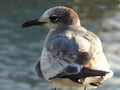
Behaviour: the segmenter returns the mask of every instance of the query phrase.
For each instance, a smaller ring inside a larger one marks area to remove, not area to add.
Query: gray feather
[[[45,45],[46,52],[44,52],[44,54],[49,52],[49,55],[47,55],[46,58],[47,56],[49,60],[44,61],[46,60],[42,61],[46,63],[48,62],[50,64],[47,64],[49,68],[48,70],[44,70],[42,71],[46,73],[45,75],[47,79],[48,78],[51,78],[59,74],[60,72],[61,74],[61,75],[77,73],[80,72],[81,66],[82,65],[87,64],[91,58],[90,56],[88,59],[89,53],[87,54],[83,54],[81,53],[88,52],[89,48],[90,48],[90,44],[88,40],[83,37],[86,32],[87,31],[82,30],[80,34],[79,30],[75,30],[77,31],[76,33],[72,27],[63,27],[62,31],[60,33],[58,28],[57,30],[51,32],[48,36],[47,40],[46,41],[46,47]],[[48,74],[48,73],[51,69],[51,72],[54,72]],[[46,75],[46,74],[49,75],[47,77]],[[45,55],[44,57],[42,58],[45,58]],[[76,29],[78,29],[77,27]],[[46,66],[42,66],[44,67]],[[46,68],[42,68],[44,69]],[[54,73],[54,75],[52,74]],[[62,72],[64,73],[61,73]]]
[[[40,61],[38,61],[36,65],[35,70],[37,73],[37,74],[41,80],[45,80],[45,79],[42,73],[40,66]]]
[[[40,69],[43,76],[42,77],[46,79],[44,80],[50,80],[57,77],[61,77],[63,76],[76,74],[77,76],[80,72],[81,74],[82,66],[83,68],[85,64],[86,65],[90,63],[90,61],[94,59],[95,61],[100,62],[106,60],[106,59],[102,51],[102,47],[99,38],[97,38],[97,36],[81,27],[63,26],[64,27],[56,28],[56,30],[50,32],[47,37],[43,49],[41,56],[40,65]],[[100,70],[104,70],[105,69],[100,65],[101,66],[96,66],[96,64],[92,66],[94,69],[95,66],[95,69],[103,68],[103,69]],[[99,53],[102,56],[100,57],[99,58]],[[106,66],[106,67],[110,68],[107,66]],[[92,63],[90,64],[92,65]],[[106,64],[106,61],[105,62]],[[41,77],[41,74],[40,75]]]

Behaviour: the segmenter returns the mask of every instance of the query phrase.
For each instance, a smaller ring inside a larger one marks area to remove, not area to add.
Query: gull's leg
[[[84,86],[84,90],[87,90],[86,86],[85,88]]]
[[[55,88],[52,89],[57,90],[56,86]],[[60,90],[67,90],[64,88],[62,89]]]
[[[54,87],[49,90],[58,90],[56,89],[58,88]]]

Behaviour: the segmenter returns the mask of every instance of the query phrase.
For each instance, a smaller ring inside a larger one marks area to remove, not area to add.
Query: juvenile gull
[[[47,26],[50,30],[46,38],[41,55],[39,61],[36,66],[36,71],[40,79],[44,80],[50,83],[56,88],[66,89],[67,88],[79,88],[83,87],[86,90],[86,88],[92,88],[96,87],[101,86],[103,82],[107,79],[112,77],[113,73],[110,69],[110,65],[107,61],[102,49],[101,41],[100,40],[96,35],[91,32],[86,30],[85,28],[80,25],[80,21],[77,13],[73,10],[67,7],[62,6],[58,6],[49,9],[38,19],[28,21],[23,24],[22,27],[27,27],[35,25],[43,25]]]

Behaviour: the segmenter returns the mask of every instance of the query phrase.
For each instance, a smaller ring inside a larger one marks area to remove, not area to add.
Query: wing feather
[[[71,27],[67,27],[65,31],[64,29],[60,30],[58,29],[54,31],[51,31],[48,35],[44,45],[40,60],[40,64],[39,62],[37,65],[37,68],[40,67],[40,69],[36,69],[37,72],[40,77],[46,80],[48,80],[59,77],[60,78],[68,78],[74,81],[78,81],[79,78],[81,78],[93,76],[103,76],[109,72],[99,70],[104,70],[104,66],[103,68],[101,64],[101,62],[99,66],[101,68],[102,67],[103,69],[99,69],[97,65],[96,67],[97,64],[96,64],[92,66],[94,69],[98,69],[97,71],[95,70],[91,70],[90,68],[86,68],[83,66],[88,64],[91,65],[90,60],[94,59],[93,64],[97,62],[100,63],[98,62],[104,61],[105,64],[107,64],[106,59],[101,57],[104,57],[104,55],[99,56],[99,53],[103,53],[102,50],[102,46],[100,41],[98,37],[92,33],[81,28],[74,27],[74,29]],[[78,30],[76,29],[83,29],[84,30]],[[75,29],[77,30],[76,31],[74,31]],[[41,65],[39,66],[38,64],[39,64]],[[38,72],[39,71],[41,72]]]
[[[84,38],[81,36],[73,36],[70,38],[65,35],[56,35],[55,38],[54,38],[50,41],[48,42],[46,48],[47,46],[47,50],[51,53],[53,57],[56,57],[53,59],[58,58],[59,58],[58,64],[59,62],[61,65],[62,67],[62,63],[60,63],[62,61],[67,62],[66,68],[65,66],[62,71],[63,72],[59,72],[57,75],[59,74],[59,76],[64,75],[79,73],[81,69],[82,65],[84,65],[88,63],[89,63],[89,62],[91,58],[89,55],[88,50],[89,52],[90,45],[89,41]],[[72,35],[74,34],[72,33],[71,33]]]

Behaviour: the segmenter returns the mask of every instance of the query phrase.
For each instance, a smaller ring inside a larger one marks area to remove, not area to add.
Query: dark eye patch
[[[52,23],[53,21],[54,23],[58,21],[58,16],[54,14],[49,17]]]

